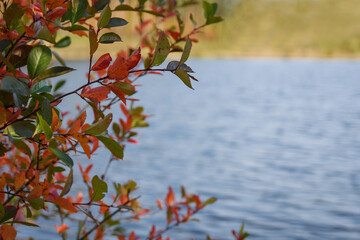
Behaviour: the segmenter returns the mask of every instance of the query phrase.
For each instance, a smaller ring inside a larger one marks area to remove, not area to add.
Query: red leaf
[[[102,55],[96,62],[91,69],[93,71],[97,71],[105,69],[109,66],[111,61],[112,61],[112,59],[109,53],[105,53],[107,54]]]
[[[139,62],[141,58],[140,48],[136,49],[138,50],[135,50],[127,60],[128,68],[128,70],[130,70],[137,66],[137,65]]]
[[[48,19],[52,20],[56,20],[54,19],[58,18],[62,17],[64,13],[68,11],[68,9],[66,8],[58,8],[54,10],[48,15]]]
[[[109,77],[109,79],[118,79],[120,80],[125,78],[129,75],[127,62],[124,58],[120,57],[117,57],[117,58],[113,64],[109,67],[107,72]]]
[[[99,101],[101,101],[107,98],[108,94],[110,93],[110,89],[104,86],[94,88],[85,90],[82,94],[81,92],[81,96],[88,98],[95,98]]]
[[[119,89],[120,88],[115,87],[113,83],[111,83],[107,85],[114,94],[125,104],[126,104],[126,100],[124,92]]]

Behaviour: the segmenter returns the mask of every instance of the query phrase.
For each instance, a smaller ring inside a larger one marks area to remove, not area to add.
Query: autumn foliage
[[[197,80],[190,74],[194,72],[186,63],[196,35],[204,26],[223,20],[216,15],[217,5],[203,1],[204,25],[197,25],[192,14],[186,22],[177,8],[197,4],[197,1],[154,0],[120,1],[119,6],[106,0],[11,0],[0,0],[1,17],[0,22],[0,188],[0,239],[9,240],[17,236],[17,226],[38,227],[36,217],[47,215],[53,222],[54,229],[65,240],[71,231],[71,239],[105,239],[109,234],[121,239],[138,239],[136,233],[130,229],[122,230],[116,216],[126,216],[128,220],[139,220],[151,210],[142,208],[136,193],[138,186],[134,181],[108,184],[107,171],[111,164],[116,164],[123,158],[125,145],[136,143],[137,128],[149,126],[143,108],[135,105],[137,98],[133,95],[139,90],[135,81],[150,74],[168,73],[177,75],[186,86],[192,88],[191,80]],[[147,239],[161,240],[164,232],[191,220],[192,216],[209,204],[216,202],[215,198],[203,200],[197,194],[188,194],[183,187],[181,199],[177,199],[170,186],[164,201],[157,200],[158,208],[165,212],[166,227],[162,230],[150,225]],[[58,81],[53,86],[49,80],[76,70],[66,65],[56,52],[57,48],[71,47],[71,35],[77,35],[89,40],[89,69],[84,75],[82,86],[67,92],[60,92],[65,81]],[[127,24],[127,20],[113,16],[115,12],[131,11],[138,14],[138,25],[135,30],[140,37],[139,48],[122,51],[116,57],[106,53],[93,62],[93,56],[98,50],[99,45],[120,42],[121,38],[115,30]],[[68,118],[61,108],[61,101],[71,95],[77,95],[91,111],[78,107],[79,114],[73,118]],[[93,155],[100,147],[106,148],[111,154],[106,170],[101,176],[93,174],[92,170],[99,162],[93,161]],[[180,61],[171,61],[166,68],[159,68],[171,52],[181,51]],[[74,153],[83,154],[90,159],[89,164],[83,165],[74,158]],[[70,189],[76,184],[84,184],[86,191],[70,195]],[[82,183],[76,182],[73,168],[80,169]],[[124,116],[119,119],[114,119],[112,111],[121,111]],[[235,239],[242,239],[243,233],[234,233]],[[185,32],[184,22],[193,23]],[[68,220],[78,222],[74,225],[65,224]]]

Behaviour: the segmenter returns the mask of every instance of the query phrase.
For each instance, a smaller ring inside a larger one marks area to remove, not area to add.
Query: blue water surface
[[[109,180],[125,182],[129,179],[135,180],[141,187],[138,191],[143,207],[156,209],[156,199],[164,199],[168,186],[172,186],[176,192],[180,193],[180,185],[184,185],[188,191],[200,194],[204,198],[217,197],[218,201],[195,216],[202,221],[185,224],[168,233],[174,239],[205,239],[207,234],[218,239],[232,239],[231,230],[238,229],[243,221],[251,239],[294,239],[360,240],[360,61],[341,60],[235,59],[214,59],[210,60],[193,60],[189,62],[200,82],[193,84],[195,90],[188,89],[180,80],[168,73],[163,76],[156,75],[137,80],[142,85],[136,95],[140,100],[137,104],[145,107],[145,112],[153,117],[148,119],[151,126],[146,129],[140,129],[139,144],[126,147],[124,161],[113,164],[108,175]],[[144,239],[153,224],[165,228],[165,213],[160,213],[144,220],[124,225],[134,230]],[[72,89],[74,85],[83,84],[87,63],[74,62],[76,67],[84,70],[72,74],[66,88]],[[102,161],[104,169],[109,156],[105,151],[99,153],[94,161]],[[74,110],[74,102],[78,98],[74,97],[63,102],[61,106]],[[47,236],[46,230],[40,228],[39,236]],[[115,113],[115,120],[122,114]]]

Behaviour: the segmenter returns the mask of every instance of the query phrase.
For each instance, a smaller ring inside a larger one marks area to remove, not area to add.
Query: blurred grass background
[[[201,44],[194,44],[191,56],[200,57],[343,57],[354,58],[360,56],[360,0],[218,0],[219,8],[219,14],[225,18],[225,22],[208,26],[198,37]],[[102,45],[98,54],[108,51],[113,52],[128,46],[135,47],[139,46],[139,40],[132,30],[137,23],[136,15],[129,13],[115,13],[131,22],[130,24],[120,29],[119,33],[124,42],[113,45]],[[75,37],[71,48],[58,51],[68,59],[83,59],[88,58],[88,40]],[[199,25],[204,21],[201,5],[183,11],[183,15],[188,17],[192,12]]]

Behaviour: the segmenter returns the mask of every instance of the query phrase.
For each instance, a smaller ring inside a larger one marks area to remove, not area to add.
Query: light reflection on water
[[[138,82],[143,84],[136,95],[148,114],[155,114],[149,120],[150,128],[140,130],[139,144],[127,146],[125,160],[111,166],[110,175],[112,180],[123,182],[133,178],[141,187],[138,192],[144,207],[156,208],[155,200],[164,198],[170,184],[178,192],[181,184],[187,187],[188,191],[201,194],[203,198],[214,196],[219,198],[218,202],[206,208],[197,217],[202,221],[184,225],[169,233],[175,239],[204,239],[207,233],[218,239],[231,239],[231,229],[237,229],[243,220],[253,239],[360,239],[360,83],[360,61],[332,60],[290,60],[245,59],[241,60],[193,60],[189,64],[196,72],[200,82],[194,84],[195,91],[187,89],[181,82],[169,74],[142,79]],[[137,229],[139,235],[148,233],[153,222],[160,227],[165,225],[165,214],[161,214],[126,226]],[[80,71],[71,75],[73,82],[85,81]],[[62,102],[62,107],[74,109],[74,98]],[[100,151],[98,161],[108,162]],[[74,63],[81,68],[86,69],[86,63]],[[74,88],[68,84],[67,89]]]

